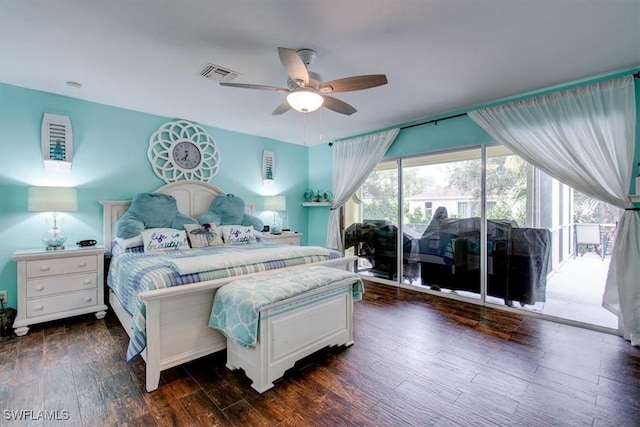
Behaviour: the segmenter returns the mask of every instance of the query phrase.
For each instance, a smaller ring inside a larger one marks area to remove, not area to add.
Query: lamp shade
[[[287,97],[287,101],[294,110],[305,113],[314,111],[321,107],[324,101],[323,97],[317,93],[305,88],[301,88],[291,93]]]
[[[30,187],[28,190],[28,211],[35,212],[72,212],[77,211],[77,192],[75,188],[67,187]]]
[[[264,211],[282,211],[286,210],[286,196],[268,196],[264,198]]]

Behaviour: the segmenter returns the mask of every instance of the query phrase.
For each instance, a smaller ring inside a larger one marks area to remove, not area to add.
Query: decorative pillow
[[[261,231],[263,227],[263,223],[258,217],[252,216],[245,213],[245,203],[243,199],[232,194],[217,195],[213,200],[208,211],[206,212],[198,219],[201,224],[207,223],[214,224],[218,226],[223,225],[233,225],[238,224],[244,226],[252,226],[256,230]]]
[[[142,235],[144,246],[144,252],[151,252],[168,251],[180,249],[188,249],[189,246],[185,230],[180,230],[168,228],[153,228],[142,231]]]
[[[146,229],[157,228],[167,228],[182,229],[183,225],[190,223],[196,224],[198,221],[190,217],[179,212],[177,207],[177,203],[174,197],[169,195],[158,193],[138,193],[134,197],[130,206],[127,211],[118,220],[116,224],[116,231],[117,237],[128,239],[134,237],[142,232]]]
[[[144,252],[144,244],[142,234],[136,236],[129,239],[117,238],[113,239],[113,244],[111,250],[111,255],[115,256],[123,253],[132,252]]]
[[[138,234],[137,236],[130,238],[127,239],[119,238],[114,239],[114,243],[120,246],[120,248],[124,249],[135,248],[133,247],[143,246],[143,241],[142,234]]]
[[[144,253],[144,247],[142,243],[138,246],[127,248],[123,248],[116,243],[117,244],[114,244],[111,250],[111,255],[114,257],[121,254],[128,253]]]
[[[186,231],[191,248],[198,248],[224,245],[221,230],[217,229],[215,225],[207,224],[185,224],[184,227]]]
[[[235,225],[224,225],[219,227],[220,230],[222,230],[222,236],[224,240],[225,244],[242,244],[257,243],[256,234],[254,230],[251,226]]]

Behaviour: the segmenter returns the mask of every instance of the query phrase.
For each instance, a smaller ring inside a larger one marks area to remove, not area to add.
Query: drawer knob
[[[35,288],[36,291],[42,291],[44,289],[42,285],[37,285]]]
[[[41,266],[40,269],[40,271],[49,271],[50,269],[50,267],[45,265],[46,266]]]
[[[90,279],[85,279],[84,282],[85,285],[88,285],[92,283],[92,280]]]
[[[92,301],[92,297],[86,297],[85,300],[86,302],[90,302]]]
[[[87,264],[85,263],[87,262],[80,262],[79,264],[78,262],[78,267],[83,268],[84,266],[85,268]]]
[[[37,305],[36,307],[35,305],[35,310],[38,311],[42,311],[44,307],[41,305]]]

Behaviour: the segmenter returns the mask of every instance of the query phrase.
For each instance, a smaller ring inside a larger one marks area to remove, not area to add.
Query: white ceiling
[[[207,0],[110,0],[0,0],[0,82],[148,113],[194,121],[206,125],[301,144],[346,137],[472,106],[546,87],[640,65],[640,0]],[[316,49],[318,56],[309,69],[321,74],[324,81],[353,75],[386,73],[389,84],[362,91],[334,94],[359,110],[353,116],[344,116],[325,109],[305,115],[292,111],[276,117],[270,114],[286,95],[274,92],[223,87],[198,75],[206,63],[213,63],[241,73],[234,83],[250,83],[286,87],[286,75],[277,55],[277,47]],[[66,86],[66,81],[81,82],[81,90]]]

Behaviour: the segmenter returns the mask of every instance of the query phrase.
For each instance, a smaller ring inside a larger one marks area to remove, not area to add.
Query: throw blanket
[[[269,272],[256,277],[239,279],[223,286],[216,293],[209,323],[210,327],[220,330],[227,337],[240,345],[247,347],[254,347],[257,341],[259,318],[259,312],[262,307],[297,296],[314,289],[334,285],[345,284],[352,284],[353,300],[360,300],[364,291],[362,281],[357,274],[342,270],[321,266],[307,266],[284,272],[280,271]],[[338,288],[335,292],[343,292],[343,288]]]
[[[198,273],[204,271],[222,269],[254,264],[263,263],[274,259],[274,248],[254,249],[239,258],[236,253],[218,254],[211,254],[186,258],[175,259],[167,264],[181,275]],[[329,257],[330,251],[325,248],[313,246],[287,246],[279,248],[277,254],[279,259],[287,259],[311,256],[320,256]]]
[[[454,259],[453,240],[458,237],[456,234],[445,232],[433,232],[422,237],[419,242],[419,253],[424,254],[434,255],[442,257],[445,265],[450,266],[454,265]]]

